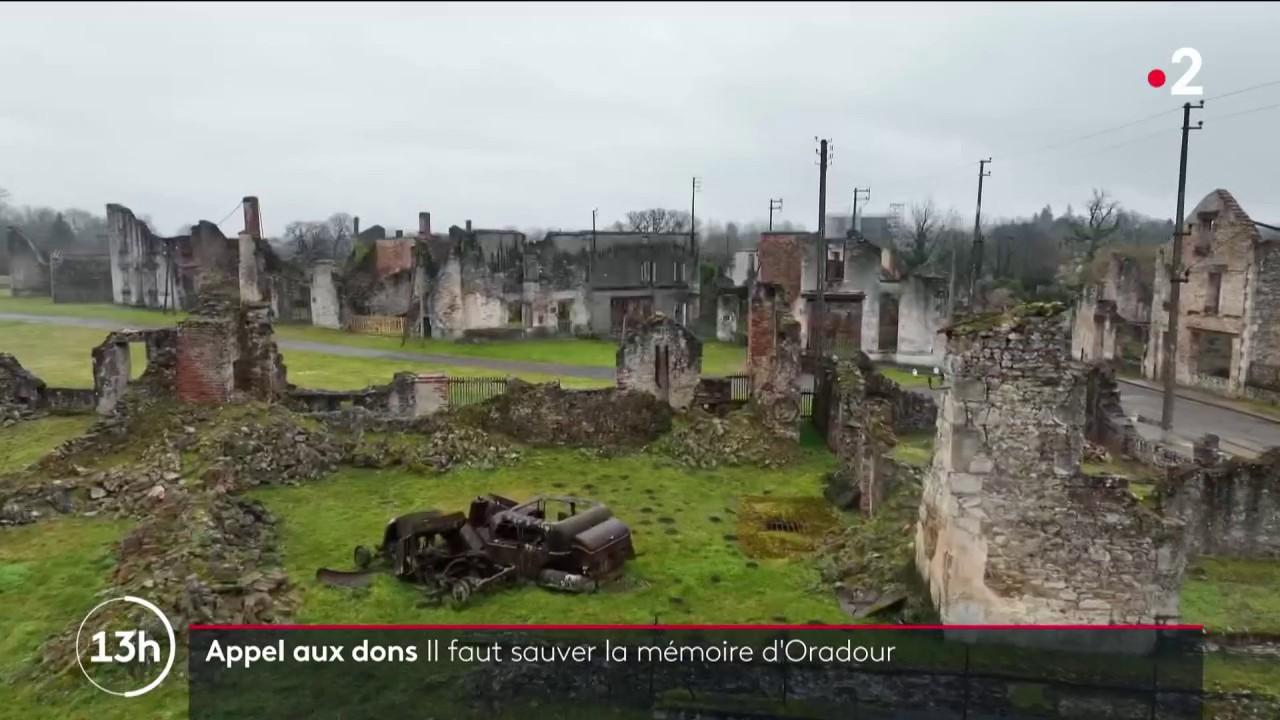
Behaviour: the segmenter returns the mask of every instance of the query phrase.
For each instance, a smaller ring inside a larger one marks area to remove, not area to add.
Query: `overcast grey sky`
[[[1106,187],[1129,208],[1171,217],[1176,195],[1179,112],[1169,86],[1183,71],[1170,63],[1173,50],[1190,45],[1202,53],[1206,128],[1192,135],[1188,205],[1215,186],[1230,189],[1256,219],[1280,224],[1280,108],[1215,121],[1216,117],[1280,102],[1280,84],[1214,101],[1212,96],[1280,78],[1280,4],[1174,4],[616,5],[53,5],[0,4],[0,182],[18,203],[95,209],[116,201],[151,217],[165,234],[201,218],[218,221],[246,194],[260,196],[267,233],[280,233],[287,222],[345,211],[392,228],[414,228],[418,210],[429,210],[438,229],[471,218],[480,226],[588,228],[593,206],[607,223],[631,209],[657,205],[688,208],[690,175],[703,177],[698,216],[741,220],[764,219],[769,196],[786,199],[782,217],[817,226],[815,135],[830,136],[836,148],[827,191],[829,209],[847,211],[854,185],[872,187],[871,212],[929,197],[972,220],[977,158],[994,155],[983,215],[1003,217],[1081,205],[1093,186]],[[1165,117],[1039,153],[1028,151],[1167,110]],[[1171,83],[1158,90],[1146,85],[1146,73],[1165,68]]]

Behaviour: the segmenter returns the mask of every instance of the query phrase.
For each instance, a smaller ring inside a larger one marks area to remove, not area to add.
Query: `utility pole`
[[[768,228],[771,233],[773,229],[773,214],[775,210],[780,212],[783,207],[783,198],[773,199],[769,199],[769,223]]]
[[[699,178],[695,176],[691,178],[691,202],[690,225],[690,251],[696,253],[696,230],[695,232],[696,223],[695,219],[696,195],[701,186],[701,182]]]
[[[858,228],[858,202],[860,198],[870,201],[870,188],[859,188],[855,187],[853,193],[853,203],[850,230],[860,235]]]
[[[829,139],[820,139],[818,152],[820,172],[819,179],[818,218],[818,261],[816,267],[816,303],[814,309],[814,316],[809,323],[809,345],[816,357],[823,357],[825,353],[825,294],[827,250],[825,211],[826,207],[826,180],[828,164]],[[792,297],[787,301],[795,301]]]
[[[1192,109],[1203,109],[1205,103],[1201,100],[1196,106],[1184,102],[1177,201],[1172,254],[1169,264],[1169,276],[1170,282],[1168,320],[1164,338],[1162,363],[1163,389],[1161,427],[1167,434],[1172,428],[1176,387],[1176,355],[1178,344],[1178,332],[1180,320],[1180,298],[1181,284],[1186,281],[1180,268],[1182,256],[1183,238],[1186,233],[1183,215],[1184,207],[1189,131],[1203,128],[1203,121],[1199,121],[1196,127],[1190,126],[1190,113]]]
[[[595,257],[597,245],[597,220],[598,208],[593,208],[592,213],[592,223],[591,250],[588,261],[587,270],[587,279],[590,283],[592,274],[592,265]]]
[[[979,161],[977,201],[973,237],[973,246],[972,275],[970,281],[969,296],[971,302],[975,299],[983,267],[984,251],[980,225],[983,182],[984,178],[990,176],[990,172],[985,170],[985,165],[992,162],[991,158]]]

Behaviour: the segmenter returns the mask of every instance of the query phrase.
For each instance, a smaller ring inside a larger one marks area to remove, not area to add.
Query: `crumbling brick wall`
[[[648,393],[677,409],[687,409],[693,402],[701,371],[702,343],[686,327],[659,312],[643,322],[629,326],[621,338],[616,355],[616,380],[618,388]]]
[[[759,406],[761,416],[775,435],[796,439],[799,435],[801,330],[800,326],[787,309],[787,292],[779,286],[756,283],[751,290],[748,312],[748,345],[747,372],[752,386],[752,402]]]
[[[1197,555],[1280,559],[1280,450],[1273,449],[1255,461],[1235,460],[1209,466],[1187,465],[1173,471],[1159,489],[1157,499],[1162,510],[1185,523],[1189,553]]]
[[[203,404],[223,404],[230,401],[235,382],[234,365],[238,348],[236,328],[230,317],[193,317],[179,323],[177,350],[176,392],[178,399],[184,402]]]
[[[1060,304],[1031,304],[1001,314],[976,317],[948,328],[948,387],[938,421],[934,461],[925,482],[916,537],[917,566],[945,623],[1110,622],[1150,622],[1177,614],[1179,588],[1185,563],[1178,525],[1141,507],[1121,479],[1085,477],[1080,471],[1085,422],[1086,387],[1083,367],[1071,359],[1069,333]]]

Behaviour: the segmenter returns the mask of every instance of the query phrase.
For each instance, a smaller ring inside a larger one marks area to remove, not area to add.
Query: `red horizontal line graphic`
[[[482,630],[489,631],[506,630],[579,631],[624,630],[639,631],[646,630],[697,631],[863,630],[932,630],[1037,631],[1150,631],[1163,630],[1204,631],[1204,625],[1074,625],[1070,624],[1016,625],[909,625],[887,624],[848,625],[804,624],[238,624],[192,624],[187,627],[192,631],[235,630],[329,631],[348,630],[382,631],[427,630],[449,631]]]

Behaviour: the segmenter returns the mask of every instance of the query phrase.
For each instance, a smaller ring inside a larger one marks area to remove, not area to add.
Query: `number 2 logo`
[[[1193,48],[1185,47],[1177,50],[1173,53],[1172,61],[1175,65],[1179,64],[1185,59],[1190,61],[1189,66],[1184,74],[1171,87],[1171,95],[1178,96],[1203,96],[1203,86],[1189,84],[1196,76],[1202,67],[1202,59],[1200,53]]]

